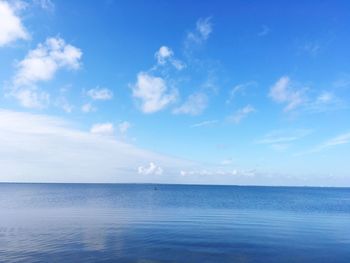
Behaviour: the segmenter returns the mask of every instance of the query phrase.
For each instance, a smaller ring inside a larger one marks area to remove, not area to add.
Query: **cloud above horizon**
[[[22,182],[147,182],[155,179],[150,175],[161,175],[160,167],[149,166],[141,169],[144,175],[145,171],[150,177],[138,177],[140,168],[146,163],[151,164],[155,162],[167,170],[167,176],[164,180],[170,179],[177,167],[189,167],[191,163],[183,160],[154,153],[123,142],[109,136],[99,136],[103,134],[109,134],[113,130],[113,126],[109,123],[92,126],[91,133],[78,130],[70,123],[62,119],[43,115],[4,110],[0,110],[0,165],[2,169],[1,181]]]

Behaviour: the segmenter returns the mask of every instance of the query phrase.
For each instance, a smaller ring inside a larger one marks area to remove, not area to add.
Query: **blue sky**
[[[1,181],[48,182],[148,182],[283,185],[350,185],[350,127],[349,122],[350,104],[350,37],[348,33],[350,3],[346,1],[114,1],[55,1],[51,0],[11,1],[0,0],[0,74],[1,86],[0,109],[0,163],[2,167]]]

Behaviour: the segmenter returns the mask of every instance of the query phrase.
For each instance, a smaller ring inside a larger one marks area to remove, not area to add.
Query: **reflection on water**
[[[199,186],[157,185],[157,190],[151,185],[97,185],[75,184],[0,184],[0,262],[180,262],[350,262],[350,189],[314,188],[237,187],[231,186]]]

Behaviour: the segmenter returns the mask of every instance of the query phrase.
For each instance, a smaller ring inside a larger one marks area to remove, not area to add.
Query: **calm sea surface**
[[[246,187],[228,186],[158,185],[140,184],[0,184],[0,262],[174,262],[350,262],[350,189],[331,188]]]

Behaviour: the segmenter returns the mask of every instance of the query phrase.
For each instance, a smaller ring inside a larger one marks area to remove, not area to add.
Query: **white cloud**
[[[257,143],[262,144],[274,144],[287,143],[295,141],[300,139],[310,134],[311,132],[310,130],[304,129],[299,129],[295,130],[279,130],[273,131],[267,134],[261,139],[257,141]]]
[[[322,145],[321,148],[325,148],[332,147],[338,145],[346,144],[350,143],[350,133],[346,133],[337,136],[329,140]]]
[[[314,113],[319,113],[344,109],[348,108],[347,103],[332,92],[327,91],[323,91],[314,99],[305,104],[305,109],[307,112]]]
[[[14,84],[17,86],[32,85],[39,81],[47,81],[53,78],[57,70],[61,68],[66,68],[74,70],[79,69],[80,65],[80,61],[82,54],[81,50],[69,44],[66,44],[62,38],[47,38],[43,44],[39,44],[36,49],[30,51],[23,60],[18,63],[17,68],[18,70],[14,78]]]
[[[195,31],[187,33],[187,44],[191,43],[189,42],[193,42],[199,44],[200,44],[207,40],[212,32],[212,26],[211,19],[212,18],[208,17],[204,19],[202,18],[198,19],[196,23],[196,27]]]
[[[91,127],[90,132],[93,134],[107,136],[113,136],[114,134],[114,125],[111,123],[97,123],[99,124],[95,124]]]
[[[301,156],[318,152],[331,148],[342,145],[350,143],[350,132],[342,134],[341,134],[330,139],[309,150],[302,152],[296,154],[296,156]]]
[[[274,101],[278,103],[282,103],[287,104],[285,108],[284,107],[284,111],[288,111],[292,110],[301,105],[304,103],[304,99],[302,95],[303,95],[301,90],[297,90],[292,88],[290,78],[286,76],[282,76],[270,89],[269,96]]]
[[[94,100],[109,100],[113,98],[113,92],[110,90],[106,88],[102,88],[96,87],[98,88],[94,88],[87,91],[87,95],[93,99]]]
[[[190,126],[192,128],[196,128],[200,127],[207,126],[218,123],[218,120],[206,120],[208,121],[204,121],[202,122],[196,123]]]
[[[171,58],[174,54],[172,50],[169,47],[165,46],[161,46],[159,50],[155,53],[155,57],[157,60],[158,64],[162,64],[161,65],[165,64],[167,60]]]
[[[138,169],[138,173],[144,175],[162,175],[163,173],[163,169],[152,162],[150,162],[148,166],[139,166]]]
[[[16,92],[12,92],[11,95],[15,96],[22,106],[28,108],[34,108],[41,109],[47,107],[50,101],[50,96],[47,92],[43,91],[39,91],[34,89],[18,89],[14,91]]]
[[[180,171],[180,175],[183,176],[198,176],[202,177],[211,176],[217,177],[224,176],[230,177],[231,176],[238,177],[242,176],[247,177],[253,177],[257,174],[255,170],[243,170],[231,169],[211,168],[206,168],[208,169],[188,170],[184,170]]]
[[[290,145],[296,141],[300,140],[308,135],[309,135],[313,132],[312,131],[307,129],[296,129],[292,130],[277,130],[270,132],[267,134],[262,138],[256,141],[256,143],[260,144],[264,144],[269,146],[273,149],[279,151],[283,151],[287,149]]]
[[[198,115],[202,113],[206,108],[208,105],[208,98],[206,94],[202,93],[194,93],[188,97],[187,101],[186,101],[179,107],[174,109],[173,112],[175,114],[181,114]]]
[[[145,113],[153,113],[159,111],[163,109],[167,106],[175,101],[177,97],[177,91],[175,90],[168,91],[168,88],[166,82],[163,78],[153,76],[145,72],[140,72],[137,77],[137,81],[132,87],[132,93],[133,97],[141,101],[141,110]]]
[[[7,45],[19,39],[25,39],[23,40],[29,39],[29,34],[22,24],[20,17],[16,13],[16,6],[9,3],[5,1],[0,1],[0,47]]]
[[[246,106],[242,108],[237,110],[234,114],[228,117],[228,120],[237,124],[241,122],[242,119],[246,118],[249,114],[254,112],[256,111],[254,107],[250,105],[246,105]]]
[[[179,60],[174,58],[174,52],[169,47],[165,46],[161,46],[159,50],[155,53],[155,57],[157,61],[158,65],[164,65],[168,62],[174,66],[177,70],[182,70],[186,66],[183,62]]]
[[[75,70],[79,69],[80,65],[80,61],[82,54],[81,50],[71,45],[65,43],[64,39],[58,38],[47,38],[45,42],[38,45],[36,49],[29,51],[25,58],[17,63],[17,71],[13,79],[13,82],[9,94],[18,99],[22,106],[32,108],[41,108],[45,106],[47,96],[43,96],[44,92],[39,90],[37,86],[36,87],[37,82],[51,80],[59,69],[64,68]]]
[[[86,103],[82,105],[81,110],[81,111],[85,113],[94,112],[97,110],[91,103]]]
[[[113,137],[107,136],[97,136],[88,132],[77,130],[76,125],[63,119],[40,114],[34,114],[10,111],[0,109],[0,165],[1,169],[0,182],[111,182],[176,182],[179,169],[188,169],[190,162],[147,151],[117,140]],[[167,170],[166,176],[157,179],[151,175],[145,176],[138,175],[137,169],[140,165],[149,163],[151,161]]]

